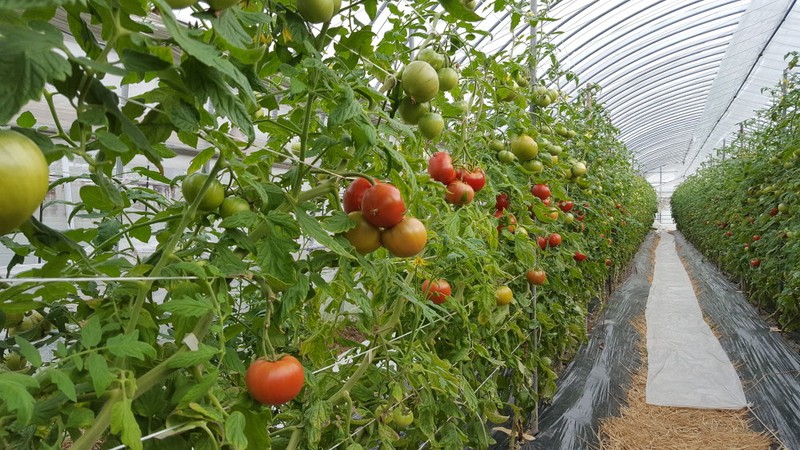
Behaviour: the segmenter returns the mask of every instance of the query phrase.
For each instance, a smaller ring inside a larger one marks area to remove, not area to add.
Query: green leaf
[[[0,84],[0,123],[6,123],[29,101],[38,99],[46,83],[56,80],[64,80],[71,74],[71,65],[62,55],[54,50],[64,47],[62,34],[57,28],[45,22],[34,21],[29,24],[31,28],[0,22],[0,72],[6,82]],[[0,4],[0,9],[7,5]]]
[[[186,53],[204,64],[221,72],[233,80],[247,97],[251,104],[255,104],[256,102],[252,87],[245,76],[229,61],[221,56],[218,50],[208,44],[195,40],[189,36],[186,28],[178,23],[174,16],[170,7],[166,4],[164,0],[153,0],[161,12],[161,16],[165,26],[169,32]]]
[[[117,335],[108,339],[107,344],[108,350],[113,354],[120,357],[132,357],[137,359],[144,360],[146,356],[154,359],[156,355],[155,349],[150,345],[138,340],[138,330],[130,334],[123,334]]]
[[[445,10],[454,18],[461,20],[473,22],[482,20],[483,18],[465,6],[461,0],[438,0]]]
[[[77,402],[77,395],[74,383],[66,373],[54,368],[50,368],[46,372],[50,379],[67,398],[73,402]]]
[[[333,212],[331,216],[323,220],[322,224],[325,229],[330,232],[336,234],[342,233],[355,227],[356,223],[348,217],[348,214],[338,210]]]
[[[37,368],[42,365],[42,361],[41,356],[37,348],[32,345],[31,343],[21,336],[17,335],[15,338],[15,342],[20,348],[20,354],[28,360],[33,366]]]
[[[16,122],[20,127],[27,128],[32,128],[36,123],[36,119],[30,111],[26,111],[17,118]]]
[[[33,377],[12,372],[0,372],[0,392],[2,392],[2,396],[0,396],[0,406],[7,411],[16,411],[18,425],[27,425],[30,421],[32,417],[35,401],[32,395],[27,390],[40,387],[38,383]]]
[[[120,139],[116,135],[100,130],[102,131],[97,131],[96,136],[99,143],[101,144],[102,148],[116,154],[126,154],[129,150],[128,146]]]
[[[97,395],[100,396],[115,379],[115,377],[109,370],[106,360],[100,355],[96,353],[93,353],[86,358],[85,365],[92,380],[93,386]]]
[[[317,219],[313,218],[304,210],[299,207],[295,209],[295,211],[298,222],[307,235],[336,253],[341,256],[353,259],[353,255],[323,229],[320,223]]]
[[[357,116],[362,110],[361,104],[355,100],[354,91],[347,85],[342,86],[341,90],[335,101],[336,105],[331,111],[328,117],[328,127],[332,127],[343,124]]]
[[[102,337],[102,329],[99,317],[95,315],[86,320],[80,331],[81,339],[80,337],[81,343],[86,349],[96,347],[100,342]]]
[[[298,249],[299,245],[294,241],[285,237],[277,235],[273,227],[272,233],[262,239],[258,244],[257,249],[256,260],[271,284],[284,288],[290,286],[296,282],[297,276],[295,265],[295,261],[292,253]]]
[[[119,435],[122,442],[134,450],[141,450],[143,447],[141,439],[141,431],[131,408],[132,400],[125,398],[115,403],[112,407],[110,425],[111,433]]]
[[[248,440],[245,434],[246,419],[243,413],[234,410],[227,418],[225,425],[225,435],[226,439],[234,449],[246,449],[248,445]]]
[[[330,404],[325,401],[316,401],[306,408],[304,415],[307,424],[306,433],[309,449],[317,449],[321,438],[321,432],[330,421],[332,413]]]
[[[158,57],[145,53],[140,52],[130,49],[124,49],[121,56],[121,60],[126,69],[129,71],[141,73],[150,72],[155,72],[165,70],[172,66],[170,63]]]
[[[177,297],[179,298],[174,298],[160,305],[159,309],[165,311],[169,312],[179,317],[189,318],[192,317],[201,317],[211,311],[213,307],[210,301],[203,297]]]
[[[201,343],[201,347],[197,351],[182,352],[177,354],[167,362],[167,366],[171,368],[181,368],[199,365],[202,364],[212,358],[217,352],[216,348]]]
[[[97,186],[93,185],[85,185],[80,188],[79,194],[83,203],[90,211],[94,210],[109,211],[114,208],[114,204],[105,192],[104,190]]]

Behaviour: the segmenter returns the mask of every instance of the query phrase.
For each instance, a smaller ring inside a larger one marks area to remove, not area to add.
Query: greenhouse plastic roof
[[[564,80],[559,87],[569,93],[589,83],[601,85],[600,101],[605,104],[614,124],[620,129],[622,139],[635,156],[635,166],[668,198],[674,186],[697,169],[724,141],[735,136],[741,122],[753,117],[755,111],[769,105],[771,95],[761,89],[778,86],[786,66],[785,55],[800,48],[800,7],[795,0],[622,0],[586,1],[562,0],[551,5],[548,16],[557,20],[542,22],[542,31],[552,37],[561,66],[578,75],[580,85]],[[477,8],[493,38],[481,41],[482,49],[488,53],[506,50],[518,54],[526,50],[530,27],[520,26],[511,31],[509,14],[492,14],[490,2],[485,2]]]

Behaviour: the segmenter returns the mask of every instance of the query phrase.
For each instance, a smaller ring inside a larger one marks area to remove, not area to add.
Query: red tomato
[[[548,238],[548,242],[550,247],[555,247],[559,246],[562,242],[562,237],[557,233],[552,233]]]
[[[605,260],[605,264],[608,268],[609,267],[613,265],[613,260],[606,258]]]
[[[577,219],[577,220],[581,222],[583,222],[585,218],[585,214],[581,214],[575,218]]]
[[[551,196],[551,192],[548,186],[543,184],[535,184],[531,189],[531,193],[535,196],[539,198],[543,201]]]
[[[486,184],[486,176],[484,171],[480,168],[476,168],[471,172],[467,172],[465,171],[463,175],[460,179],[472,187],[473,191],[476,192],[480,191]]]
[[[268,361],[264,359],[259,359],[253,362],[247,370],[245,379],[248,390],[251,396],[260,403],[277,406],[290,401],[298,395],[303,386],[304,380],[304,372],[302,364],[293,356],[287,355],[277,361]]]
[[[546,281],[546,272],[541,269],[529,269],[526,274],[526,277],[529,283],[535,285],[543,285]]]
[[[474,189],[468,184],[461,181],[454,181],[447,186],[445,198],[447,202],[457,205],[465,205],[471,203],[474,197]]]
[[[732,233],[729,231],[724,234],[728,237],[732,236]]]
[[[374,226],[388,228],[396,225],[402,221],[406,208],[400,192],[396,187],[390,184],[381,183],[371,187],[364,192],[361,207],[365,219]]]
[[[770,216],[774,216],[778,214],[780,212],[778,208],[774,207],[770,210],[769,214]]]
[[[580,252],[576,251],[574,254],[574,258],[577,262],[581,262],[587,259],[587,255],[584,254]]]
[[[575,204],[571,201],[564,201],[562,200],[557,203],[558,207],[565,213],[566,213],[572,210]]]
[[[446,185],[450,183],[456,179],[456,172],[452,164],[452,160],[450,154],[445,152],[437,152],[429,159],[428,172],[431,178]]]
[[[427,299],[431,301],[435,304],[443,304],[451,294],[451,287],[447,281],[443,279],[438,279],[432,282],[427,278],[422,284],[422,292],[426,295]]]
[[[350,185],[345,190],[343,196],[343,203],[344,211],[348,213],[361,210],[362,199],[366,190],[373,186],[367,179],[359,177],[352,181]]]
[[[760,266],[761,262],[762,261],[758,258],[752,258],[750,262],[751,267],[753,267],[755,268]]]
[[[427,231],[423,223],[417,219],[412,217],[404,217],[402,221],[393,227],[385,229],[381,234],[381,240],[383,244],[392,255],[399,257],[409,257],[419,254],[424,248],[427,242]]]
[[[545,250],[547,247],[548,243],[548,239],[544,238],[545,237],[538,236],[537,239],[537,243],[542,250]]]
[[[464,181],[463,180],[463,178],[466,171],[463,167],[460,167],[455,169],[456,177],[456,179]]]
[[[542,201],[544,205],[549,207],[551,205],[552,201],[551,197],[547,197],[547,198],[542,200]]]
[[[754,235],[752,239],[754,240],[752,241],[757,241],[761,239],[760,235]]]
[[[495,209],[498,210],[502,211],[503,209],[507,209],[509,206],[509,201],[508,194],[504,193],[501,193],[496,196],[496,200]]]

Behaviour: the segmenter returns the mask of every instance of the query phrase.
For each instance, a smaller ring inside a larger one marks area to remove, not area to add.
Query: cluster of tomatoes
[[[399,257],[410,257],[421,253],[427,242],[427,230],[420,220],[406,215],[406,207],[400,191],[393,184],[378,182],[373,183],[365,178],[360,177],[354,180],[345,190],[343,197],[343,209],[357,225],[348,231],[343,236],[362,254],[367,254],[383,246],[393,255]]]
[[[457,168],[453,165],[451,155],[445,152],[437,152],[430,158],[428,166],[428,173],[433,180],[440,182],[446,186],[445,200],[453,205],[467,205],[473,201],[475,193],[481,190],[486,184],[486,176],[484,171],[479,166],[470,171],[464,168]]]

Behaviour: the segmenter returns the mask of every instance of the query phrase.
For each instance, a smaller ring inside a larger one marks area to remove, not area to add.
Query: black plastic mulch
[[[755,418],[752,424],[754,430],[762,431],[766,428],[773,431],[784,446],[792,450],[800,450],[800,356],[778,332],[772,331],[755,309],[736,288],[679,233],[675,233],[678,254],[682,257],[689,273],[698,287],[698,300],[702,309],[720,336],[720,343],[737,369],[743,385],[748,402],[752,404],[751,411]]]
[[[640,337],[632,326],[632,320],[643,315],[650,288],[649,278],[653,271],[653,263],[650,259],[651,252],[656,243],[656,235],[650,232],[641,246],[632,263],[632,272],[626,280],[608,299],[606,308],[589,334],[588,342],[581,347],[558,381],[558,390],[551,404],[543,410],[539,419],[539,432],[533,441],[522,446],[523,450],[538,449],[586,449],[598,446],[597,429],[601,418],[617,415],[630,383],[631,375],[641,364],[637,348]],[[509,437],[501,432],[493,435],[497,442],[492,449],[508,449]]]

